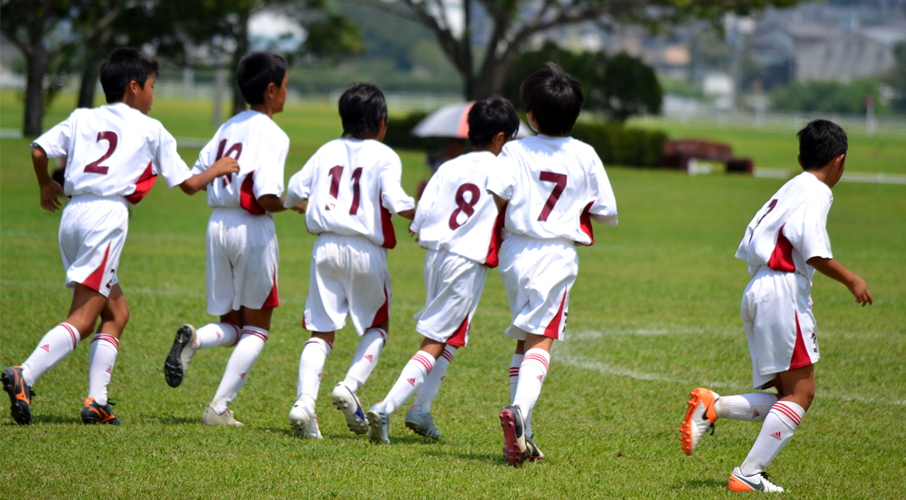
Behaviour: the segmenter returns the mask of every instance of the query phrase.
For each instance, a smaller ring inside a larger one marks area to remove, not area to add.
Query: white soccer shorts
[[[387,249],[377,245],[362,235],[342,235],[326,232],[318,235],[313,247],[311,263],[309,292],[303,318],[303,327],[309,331],[322,332],[337,331],[345,326],[347,315],[351,318],[356,331],[361,337],[368,328],[382,324],[389,319],[390,300],[392,293],[389,271],[387,265]]]
[[[257,310],[274,308],[279,305],[277,277],[279,254],[273,219],[265,215],[253,215],[241,208],[214,208],[209,220],[206,238],[206,269],[207,313],[216,316],[221,316],[244,307]]]
[[[443,250],[428,250],[425,257],[424,268],[424,278],[427,295],[425,307],[413,316],[418,320],[415,330],[429,339],[459,347],[465,346],[468,341],[468,335],[472,318],[478,306],[487,276],[488,267],[466,258]]]
[[[59,243],[62,261],[66,272],[65,286],[74,290],[76,283],[84,285],[108,297],[113,286],[119,283],[116,272],[128,230],[129,211],[125,199],[118,197],[101,197],[90,195],[75,196],[65,207],[61,219],[59,233]]]
[[[753,388],[762,389],[780,373],[816,363],[820,357],[816,334],[816,323],[811,308],[807,278],[798,274],[775,271],[765,267],[761,268],[747,286],[742,298],[740,312],[744,325],[752,362]]]
[[[574,242],[567,240],[543,240],[512,234],[503,242],[499,256],[499,270],[506,290],[512,317],[512,324],[506,331],[507,336],[519,340],[525,340],[527,333],[563,340],[569,304],[569,292],[578,274],[578,256]]]

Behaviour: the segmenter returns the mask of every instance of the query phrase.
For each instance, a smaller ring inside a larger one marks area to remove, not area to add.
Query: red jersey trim
[[[506,203],[498,215],[496,219],[489,244],[488,251],[484,264],[491,268],[496,268],[499,264],[499,252],[502,245],[506,211]]]
[[[106,262],[109,254],[110,244],[108,244],[103,260],[100,266],[84,281],[81,284],[94,290],[99,292],[105,271],[106,267]]]
[[[446,344],[451,345],[455,347],[463,347],[466,345],[467,335],[469,328],[469,319],[467,315],[461,324],[455,332],[446,342]]]
[[[791,243],[783,234],[784,224],[779,231],[775,248],[768,262],[768,268],[783,272],[792,272],[796,271],[792,253],[793,248]]]
[[[131,204],[136,205],[148,194],[155,184],[157,176],[153,174],[152,163],[150,161],[145,170],[136,182],[136,188],[132,194],[125,196],[126,200]]]
[[[581,245],[586,246],[590,246],[594,244],[594,237],[593,230],[591,222],[590,214],[590,210],[595,201],[592,201],[586,206],[580,216],[580,229],[589,236],[590,242],[587,244],[580,243]]]
[[[271,291],[269,295],[264,303],[260,309],[272,309],[278,307],[280,304],[278,295],[277,278],[277,270],[275,265],[273,284]]]
[[[385,301],[383,304],[377,311],[370,327],[369,328],[377,327],[386,322],[389,318],[389,298],[385,285],[384,290]]]
[[[798,314],[796,314],[796,340],[789,367],[790,370],[806,366],[813,364],[804,342],[798,319]]]
[[[566,288],[558,311],[544,332],[543,336],[552,338],[559,339],[560,327],[561,320],[562,320],[565,303],[569,290]]]
[[[389,249],[395,248],[397,241],[395,235],[395,230],[391,220],[392,214],[382,205],[382,190],[379,194],[378,204],[379,204],[381,219],[381,226],[383,237],[383,242],[382,247]]]
[[[263,215],[267,212],[260,205],[254,195],[254,189],[253,191],[254,181],[253,176],[256,171],[251,171],[246,177],[242,184],[240,191],[240,207],[254,215]]]

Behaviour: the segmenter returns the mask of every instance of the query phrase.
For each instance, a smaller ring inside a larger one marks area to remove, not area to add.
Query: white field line
[[[887,174],[880,172],[876,173],[856,172],[845,172],[841,178],[841,182],[888,184],[906,185],[906,175],[900,174]],[[755,167],[753,174],[754,177],[765,178],[790,179],[799,172],[786,169]]]
[[[684,329],[671,330],[660,328],[648,329],[624,330],[605,332],[586,331],[576,332],[567,338],[574,342],[564,342],[559,344],[557,350],[554,354],[553,359],[575,367],[608,375],[652,382],[661,382],[711,387],[716,388],[726,388],[742,392],[751,390],[748,386],[727,382],[675,377],[670,375],[651,373],[614,366],[607,363],[571,354],[572,346],[578,345],[577,340],[587,341],[611,335],[684,335],[696,333],[706,333],[706,330]],[[906,400],[897,400],[891,401],[850,394],[840,394],[818,390],[818,397],[865,403],[902,406],[906,405]]]

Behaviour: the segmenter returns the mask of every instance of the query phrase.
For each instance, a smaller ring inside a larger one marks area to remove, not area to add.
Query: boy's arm
[[[286,196],[279,197],[272,194],[266,194],[257,199],[259,205],[267,211],[274,213],[283,211],[287,209],[284,205],[286,200]],[[296,207],[288,207],[292,209]]]
[[[812,257],[806,262],[810,265],[814,267],[823,274],[845,285],[856,298],[855,303],[862,303],[862,307],[872,304],[873,300],[867,286],[866,282],[832,258],[816,257]]]
[[[48,172],[48,158],[46,153],[42,147],[34,145],[32,149],[32,157],[33,165],[37,178],[40,189],[40,205],[46,210],[54,212],[63,206],[57,197],[61,195],[66,196],[60,184],[53,180]]]
[[[502,213],[505,209],[505,208],[509,200],[502,198],[495,193],[489,190],[488,192],[493,196],[496,207],[497,207],[498,213]]]
[[[230,156],[225,156],[216,162],[208,169],[198,174],[194,175],[179,185],[183,192],[189,195],[193,195],[200,190],[204,189],[211,181],[219,177],[239,172],[239,165],[237,161]]]

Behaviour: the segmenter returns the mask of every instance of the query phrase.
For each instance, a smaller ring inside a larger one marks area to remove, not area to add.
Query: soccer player
[[[486,191],[488,175],[499,166],[497,158],[506,142],[514,137],[519,128],[519,119],[511,103],[499,96],[474,103],[468,114],[469,138],[474,151],[444,163],[430,180],[419,203],[410,231],[418,234],[419,245],[427,249],[424,267],[427,298],[425,308],[414,316],[418,321],[415,329],[425,337],[419,350],[404,367],[399,378],[384,400],[372,406],[366,415],[370,428],[369,437],[372,442],[388,444],[389,416],[418,391],[415,403],[406,414],[405,425],[424,437],[439,440],[440,434],[430,414],[430,407],[457,349],[466,345],[473,315],[477,309],[489,268],[497,267],[501,233],[497,208],[492,197]]]
[[[547,377],[553,340],[563,340],[569,302],[569,294],[578,272],[578,257],[576,245],[593,245],[592,220],[614,226],[618,223],[615,198],[602,162],[592,147],[569,136],[584,102],[581,86],[557,65],[549,63],[547,68],[535,72],[522,83],[520,90],[529,123],[540,135],[508,143],[503,149],[504,167],[491,172],[487,187],[505,216],[506,238],[501,246],[499,271],[507,293],[512,320],[505,334],[518,342],[510,367],[511,404],[501,411],[500,418],[504,434],[504,457],[509,465],[521,465],[525,459],[542,460],[543,455],[535,444],[531,424],[532,410],[540,394],[543,381]]]
[[[32,422],[31,405],[32,387],[40,377],[73,351],[80,341],[88,337],[101,317],[90,347],[89,390],[80,414],[83,422],[118,425],[120,421],[112,412],[107,392],[121,336],[129,317],[127,302],[118,281],[119,261],[128,230],[129,205],[137,205],[153,186],[157,175],[162,175],[170,189],[178,185],[186,192],[193,192],[215,178],[239,170],[233,159],[220,161],[204,174],[192,175],[178,154],[175,140],[158,121],[147,116],[153,101],[153,87],[160,70],[159,63],[135,50],[122,48],[114,51],[102,65],[100,77],[108,105],[92,109],[77,109],[66,119],[35,140],[32,146],[32,159],[40,190],[40,205],[53,213],[62,206],[57,196],[64,195],[73,198],[63,209],[59,233],[59,246],[66,274],[65,285],[73,294],[69,317],[44,335],[31,356],[20,366],[9,367],[2,372],[3,388],[10,396],[12,417],[23,426]],[[48,157],[68,157],[64,187],[52,180],[48,172]]]
[[[289,413],[290,424],[298,437],[320,438],[315,408],[323,365],[332,348],[336,330],[343,328],[349,315],[360,339],[346,377],[332,391],[332,401],[344,415],[349,429],[358,434],[366,434],[368,427],[356,392],[366,381],[377,363],[388,333],[391,292],[391,284],[387,263],[387,252],[397,244],[390,216],[396,214],[409,219],[414,217],[414,200],[404,192],[400,184],[402,167],[398,155],[382,143],[387,129],[387,106],[382,92],[373,84],[359,83],[350,87],[338,100],[343,129],[342,137],[324,144],[291,179],[287,191],[286,207],[296,207],[305,202],[306,229],[317,236],[312,253],[309,292],[303,318],[303,327],[313,333],[305,344],[300,359],[297,400]]]
[[[764,471],[791,438],[812,401],[815,393],[814,367],[819,355],[810,291],[815,270],[845,285],[863,307],[872,303],[872,297],[864,281],[833,259],[826,227],[827,215],[833,200],[831,189],[842,177],[847,149],[847,136],[839,126],[827,120],[814,120],[798,133],[800,152],[798,159],[804,172],[787,182],[756,214],[748,225],[735,257],[747,262],[749,273],[752,277],[743,294],[740,311],[752,361],[753,387],[757,389],[777,388],[777,393],[760,392],[722,397],[707,388],[697,388],[691,394],[681,432],[683,450],[688,456],[693,453],[704,433],[720,418],[763,422],[761,430],[746,459],[732,471],[728,487],[733,491],[783,492],[783,488],[773,483]]]
[[[204,410],[200,421],[207,425],[241,426],[227,406],[233,401],[247,379],[268,338],[272,313],[279,304],[277,282],[278,260],[279,256],[273,214],[285,210],[283,193],[284,165],[289,147],[289,138],[273,120],[273,115],[282,111],[286,98],[288,77],[286,61],[278,55],[264,52],[252,52],[240,59],[237,70],[238,87],[251,108],[232,117],[220,127],[214,137],[202,150],[193,168],[193,173],[202,174],[222,158],[231,157],[239,162],[239,170],[236,174],[217,179],[206,185],[208,204],[212,209],[206,236],[206,269],[207,313],[220,319],[197,330],[187,323],[178,328],[172,348],[165,361],[165,377],[171,387],[179,387],[196,350],[222,346],[235,348],[227,364],[223,378],[211,403]]]

